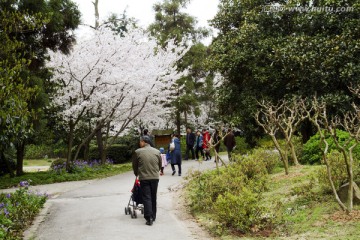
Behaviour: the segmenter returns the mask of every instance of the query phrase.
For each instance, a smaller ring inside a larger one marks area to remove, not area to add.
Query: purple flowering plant
[[[31,222],[38,213],[45,203],[48,196],[47,194],[35,193],[32,192],[28,189],[30,185],[29,181],[21,181],[19,184],[19,188],[15,192],[7,193],[0,193],[0,239],[21,239],[22,233],[25,229]]]
[[[102,165],[100,160],[91,160],[87,161],[81,160],[77,160],[71,163],[69,170],[67,170],[66,165],[67,167],[66,161],[59,162],[51,166],[51,170],[56,173],[58,174],[62,174],[67,172],[72,173],[77,173],[84,172],[88,170],[92,170],[98,168],[104,167],[111,165],[113,165],[113,161],[109,159],[107,159],[105,165]]]

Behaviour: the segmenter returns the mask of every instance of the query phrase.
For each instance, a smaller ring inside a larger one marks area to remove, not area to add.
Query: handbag
[[[171,142],[169,147],[170,151],[176,150],[175,149],[175,143],[173,142]]]

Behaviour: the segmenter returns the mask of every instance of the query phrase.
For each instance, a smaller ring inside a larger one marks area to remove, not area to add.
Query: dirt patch
[[[360,221],[360,210],[353,210],[351,213],[347,214],[346,213],[342,211],[338,211],[333,214],[329,216],[329,220],[330,219],[337,222],[344,222],[344,223],[352,221]]]

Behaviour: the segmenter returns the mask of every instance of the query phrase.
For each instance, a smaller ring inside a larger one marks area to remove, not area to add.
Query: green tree
[[[137,20],[134,18],[129,17],[126,12],[126,10],[124,10],[122,14],[120,14],[112,13],[107,20],[103,23],[115,32],[119,33],[122,37],[123,35],[123,33],[128,32],[129,28],[135,27],[136,29],[137,25]]]
[[[16,40],[15,35],[24,32],[31,31],[41,26],[42,20],[40,15],[35,15],[31,18],[20,12],[10,12],[3,8],[0,12],[0,25],[2,30],[0,32],[0,152],[1,172],[9,172],[13,177],[13,170],[9,159],[6,155],[7,151],[12,148],[14,143],[18,140],[19,136],[24,139],[28,137],[31,133],[31,129],[28,128],[28,120],[32,114],[28,109],[28,102],[36,89],[28,85],[29,79],[21,73],[29,66],[30,62],[20,50],[25,46],[22,42]]]
[[[178,69],[181,71],[187,69],[189,70],[189,74],[177,80],[173,88],[173,96],[170,96],[171,103],[164,106],[173,106],[175,111],[171,114],[175,122],[179,134],[182,124],[188,125],[188,114],[193,113],[198,116],[200,112],[199,103],[200,100],[199,95],[202,91],[198,90],[205,84],[201,79],[208,77],[208,72],[204,65],[204,60],[207,55],[207,47],[198,41],[209,34],[208,29],[196,27],[197,22],[194,17],[182,11],[190,1],[188,0],[166,0],[161,3],[154,4],[155,18],[155,22],[149,26],[149,30],[156,39],[161,47],[166,47],[169,40],[173,39],[176,45],[182,45],[193,44],[187,53],[178,64]],[[184,119],[181,118],[181,114],[184,114]]]
[[[53,51],[61,51],[65,53],[69,53],[72,43],[76,40],[72,31],[76,28],[80,22],[80,14],[75,3],[69,0],[5,0],[0,2],[0,8],[11,15],[17,13],[25,19],[40,19],[39,25],[34,25],[34,27],[19,31],[11,31],[6,33],[16,42],[21,43],[15,52],[19,55],[14,59],[22,59],[28,62],[27,66],[22,68],[19,75],[17,84],[34,91],[26,101],[26,106],[31,114],[28,119],[22,118],[26,123],[27,132],[31,132],[34,126],[41,128],[46,121],[44,121],[45,116],[43,110],[48,102],[47,95],[52,88],[47,80],[50,75],[49,71],[44,66],[46,59],[46,54],[49,49]],[[21,176],[23,162],[24,150],[29,138],[20,133],[13,142],[17,150],[17,174]],[[19,27],[15,22],[14,24],[15,29]]]
[[[342,1],[332,1],[328,0],[310,1],[295,0],[278,2],[285,8],[298,7],[298,10],[271,11],[271,5],[265,5],[265,1],[261,0],[242,1],[238,0],[221,0],[218,13],[212,21],[212,25],[219,30],[219,34],[211,45],[211,55],[209,59],[209,64],[213,70],[221,72],[226,79],[222,87],[220,102],[220,110],[222,115],[240,125],[245,132],[249,142],[259,133],[258,128],[252,119],[256,110],[256,101],[262,99],[276,103],[283,99],[290,99],[294,94],[301,97],[315,95],[325,98],[331,107],[328,112],[334,114],[336,111],[350,109],[350,100],[354,98],[348,90],[348,86],[359,82],[360,70],[360,31],[358,27],[360,22],[360,6],[358,0]],[[315,11],[300,11],[300,7],[327,7],[335,10],[339,7],[352,7],[343,12]]]

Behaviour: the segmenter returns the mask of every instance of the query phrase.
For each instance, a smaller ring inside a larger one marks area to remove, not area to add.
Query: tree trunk
[[[103,157],[104,153],[106,155],[106,151],[105,153],[104,148],[102,136],[102,128],[101,128],[96,131],[96,137],[98,149],[98,151],[101,163],[103,163]],[[106,156],[104,157],[106,158]]]
[[[320,134],[320,140],[325,146],[324,150],[322,150],[323,158],[323,160],[326,166],[327,170],[327,176],[332,190],[335,198],[342,210],[348,212],[348,210],[346,206],[344,204],[339,197],[339,196],[337,193],[335,185],[333,181],[331,170],[331,167],[327,159],[327,155],[329,146],[327,140],[326,142],[325,136],[321,133],[321,129],[318,124],[317,127]],[[317,124],[316,122],[315,124]]]
[[[292,141],[289,141],[288,144],[290,148],[292,158],[295,165],[295,166],[299,166],[300,165],[298,161],[296,153],[294,143],[293,145]]]
[[[84,161],[88,161],[90,157],[90,141],[87,141],[84,145]]]
[[[26,142],[22,141],[18,144],[16,144],[16,155],[17,159],[16,174],[18,176],[20,176],[24,174],[23,169],[23,164],[25,149],[25,143]]]
[[[188,125],[187,115],[187,111],[184,111],[184,122],[186,128]]]
[[[348,179],[349,183],[348,200],[348,208],[349,212],[351,212],[353,208],[353,194],[354,190],[353,173],[353,152],[353,148],[357,145],[355,145],[349,149],[349,158],[347,163]]]
[[[69,131],[68,140],[67,157],[66,162],[66,170],[69,171],[70,169],[70,165],[72,158],[72,150],[74,139],[74,125],[72,121],[70,121],[69,127],[70,127]]]
[[[178,133],[180,137],[181,127],[181,119],[180,112],[178,109],[176,112],[176,121],[177,131],[177,135]]]
[[[287,152],[285,150],[285,154],[282,150],[279,143],[278,142],[275,136],[275,135],[272,134],[270,135],[275,146],[278,151],[279,151],[280,157],[283,163],[284,163],[285,173],[287,176],[289,173],[288,160],[287,156]]]
[[[99,26],[99,15],[98,4],[99,0],[96,0],[92,3],[94,4],[95,12],[95,28],[96,30]]]

